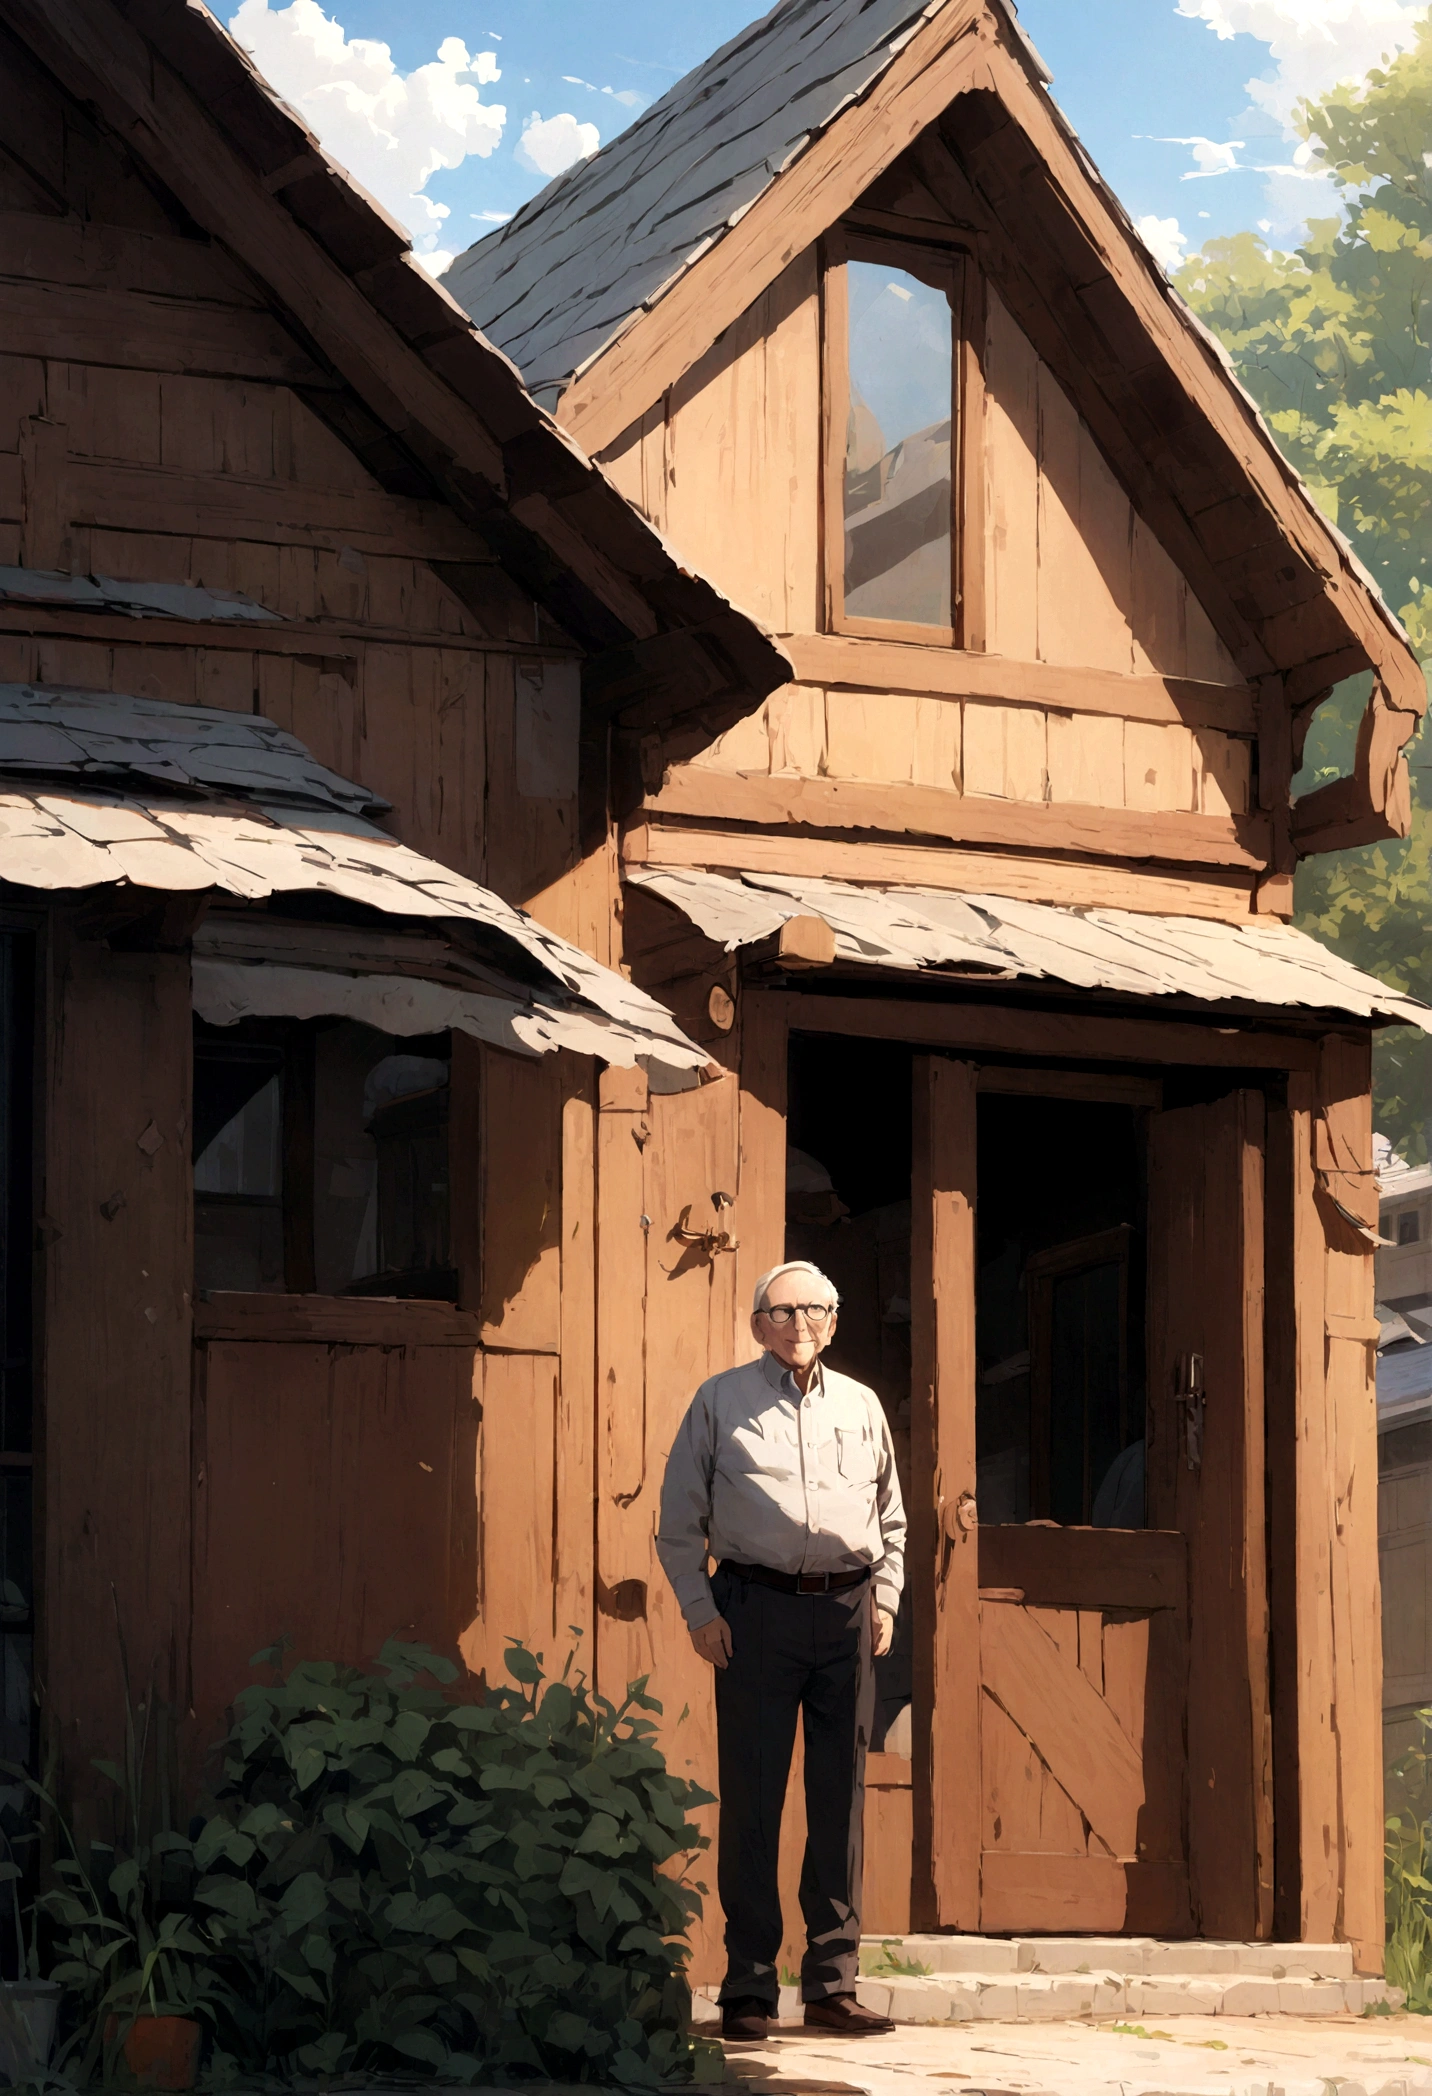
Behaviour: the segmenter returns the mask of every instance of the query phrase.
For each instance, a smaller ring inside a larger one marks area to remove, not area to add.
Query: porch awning
[[[1295,928],[1270,919],[1237,924],[1109,909],[1078,909],[991,895],[907,888],[858,887],[833,880],[628,867],[624,877],[671,902],[707,937],[730,951],[771,936],[795,916],[817,916],[832,928],[836,960],[891,969],[945,969],[996,978],[1052,981],[1079,988],[1311,1009],[1413,1025],[1432,1033],[1432,1006],[1390,989]]]
[[[204,801],[68,788],[23,790],[0,790],[0,881],[43,891],[77,891],[111,883],[169,892],[213,890],[254,903],[280,894],[329,894],[400,919],[441,925],[475,943],[467,982],[450,978],[445,994],[423,999],[420,980],[398,975],[385,994],[374,942],[349,932],[349,968],[278,966],[263,958],[196,959],[196,993],[202,1014],[228,1024],[246,1012],[344,1012],[390,1031],[424,1033],[455,1026],[520,1052],[539,1053],[561,1046],[621,1066],[645,1066],[659,1090],[693,1086],[712,1058],[684,1035],[664,1006],[497,895],[391,838],[361,817],[338,810],[215,799]]]

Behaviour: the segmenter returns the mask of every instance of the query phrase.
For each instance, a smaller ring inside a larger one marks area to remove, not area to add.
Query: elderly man
[[[826,1276],[803,1261],[767,1272],[756,1285],[751,1325],[761,1357],[701,1385],[677,1434],[665,1472],[657,1547],[698,1653],[715,1668],[720,1805],[718,1888],[726,1919],[727,1973],[721,1995],[723,2036],[759,2039],[776,2013],[782,1920],[777,1874],[780,1825],[798,1711],[803,1713],[807,1836],[799,1894],[808,1936],[801,1979],[805,2025],[855,2036],[893,2027],[857,2003],[865,1759],[874,1709],[874,1658],[889,1650],[902,1583],[905,1522],[889,1427],[875,1393],[821,1363],[837,1327],[838,1295]]]

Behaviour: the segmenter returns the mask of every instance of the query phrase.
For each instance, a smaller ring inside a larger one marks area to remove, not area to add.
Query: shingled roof
[[[1214,338],[1179,297],[1048,93],[1049,75],[1002,0],[786,0],[697,68],[600,153],[559,180],[453,264],[444,281],[486,335],[508,353],[560,425],[595,458],[606,456],[813,242],[908,164],[1075,406],[1139,515],[1178,566],[1249,681],[1277,676],[1296,751],[1313,710],[1340,679],[1370,667],[1375,678],[1352,775],[1305,793],[1292,808],[1292,843],[1306,853],[1408,833],[1411,797],[1404,750],[1427,706],[1425,678],[1406,636],[1344,538],[1313,502]]]
[[[509,221],[456,259],[442,281],[519,368],[530,391],[551,407],[574,375],[727,230],[843,108],[864,96],[924,20],[938,12],[944,0],[867,0],[856,6],[831,6],[828,0],[785,0],[686,76],[596,156],[561,175]]]

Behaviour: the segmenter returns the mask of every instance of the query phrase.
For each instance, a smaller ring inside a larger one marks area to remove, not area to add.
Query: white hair
[[[804,1271],[813,1276],[829,1294],[832,1307],[838,1308],[840,1299],[837,1288],[822,1271],[809,1260],[795,1260],[782,1263],[763,1274],[755,1285],[752,1315],[759,1313],[765,1306],[765,1299],[771,1286],[784,1274],[795,1271]]]

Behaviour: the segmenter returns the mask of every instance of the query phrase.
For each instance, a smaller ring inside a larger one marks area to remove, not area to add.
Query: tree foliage
[[[1432,103],[1432,18],[1429,14],[1413,48],[1358,82],[1301,105],[1295,121],[1341,192],[1342,215],[1310,222],[1304,244],[1291,253],[1272,250],[1252,232],[1213,241],[1176,273],[1175,286],[1222,341],[1288,457],[1329,517],[1339,525],[1405,625],[1423,661],[1432,659]],[[1432,1001],[1432,762],[1425,732],[1411,748],[1414,812],[1409,839],[1316,858],[1300,867],[1295,890],[1299,925],[1381,980]],[[1374,1072],[1378,1124],[1404,1154],[1425,1159],[1432,1134],[1432,1041],[1400,1028],[1379,1038]],[[1299,791],[1347,771],[1366,682],[1354,679],[1325,705],[1309,739]]]

